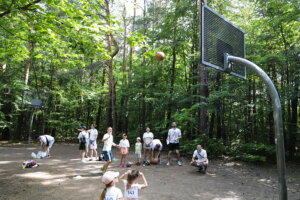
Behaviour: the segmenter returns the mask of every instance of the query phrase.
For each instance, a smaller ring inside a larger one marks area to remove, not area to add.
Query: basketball
[[[159,163],[159,159],[157,158],[153,158],[152,161],[153,164],[158,164]]]
[[[165,56],[164,52],[157,52],[155,56],[158,61],[160,61],[164,60]]]

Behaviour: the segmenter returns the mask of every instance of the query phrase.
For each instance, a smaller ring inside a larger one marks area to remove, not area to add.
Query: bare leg
[[[168,162],[170,162],[171,158],[172,151],[169,151],[168,156]]]
[[[180,154],[179,150],[176,150],[177,158],[178,161],[180,161]]]

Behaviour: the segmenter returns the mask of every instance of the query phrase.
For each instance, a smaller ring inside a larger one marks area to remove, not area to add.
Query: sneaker
[[[179,161],[177,162],[179,166],[182,166],[182,163]]]
[[[170,166],[170,162],[167,162],[166,165],[169,166]]]
[[[82,163],[86,163],[86,161],[84,160],[79,161]]]

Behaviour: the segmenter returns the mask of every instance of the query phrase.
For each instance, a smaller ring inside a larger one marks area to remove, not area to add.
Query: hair
[[[92,125],[95,129],[97,126],[96,124],[92,124]]]
[[[113,184],[114,180],[112,181],[108,184],[106,184],[104,189],[101,194],[99,198],[99,200],[104,200],[105,199],[106,191],[107,193],[107,188],[111,187]]]
[[[130,172],[127,176],[127,187],[126,185],[127,189],[130,189],[132,185],[134,180],[137,178],[138,178],[139,174],[139,171],[137,170],[132,170],[131,173]]]
[[[156,144],[155,149],[156,150],[160,150],[158,149],[162,146],[160,144]]]
[[[122,136],[123,137],[124,136],[128,136],[127,133],[123,133]]]

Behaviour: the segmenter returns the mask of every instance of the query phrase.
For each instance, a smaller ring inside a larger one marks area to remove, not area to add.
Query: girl
[[[102,179],[102,183],[105,184],[105,188],[101,194],[99,198],[99,200],[109,200],[111,199],[115,200],[119,200],[123,198],[123,197],[122,193],[120,189],[116,187],[115,186],[118,181],[119,172],[108,171],[103,175]]]
[[[120,167],[126,167],[126,157],[128,153],[128,149],[130,146],[129,141],[127,139],[127,135],[128,134],[124,133],[122,135],[122,141],[121,139],[119,144],[120,148],[120,152],[121,156]]]
[[[79,147],[80,155],[81,163],[85,163],[84,157],[86,153],[86,149],[87,137],[88,133],[86,127],[84,126],[82,126],[78,128],[78,132],[79,130],[80,132],[78,136],[79,142]]]
[[[139,195],[138,194],[138,190],[140,190],[145,188],[149,185],[148,184],[143,173],[142,173],[137,170],[130,170],[128,171],[120,177],[120,181],[121,179],[125,186],[125,192],[124,197],[125,195],[126,200],[137,200]],[[142,178],[144,183],[142,184],[138,184],[137,182],[139,178],[140,177]],[[127,180],[124,180],[124,179],[127,175]]]
[[[135,153],[136,161],[136,165],[140,165],[141,154],[142,148],[141,138],[139,137],[137,137],[136,141],[137,141],[135,145]]]
[[[90,152],[89,152],[92,159],[93,159],[94,156],[96,160],[97,156],[98,158],[97,151],[97,142],[98,132],[96,128],[97,127],[96,124],[92,124],[91,127],[92,128],[88,131],[90,135],[89,140],[89,148]]]

